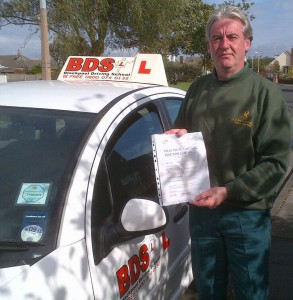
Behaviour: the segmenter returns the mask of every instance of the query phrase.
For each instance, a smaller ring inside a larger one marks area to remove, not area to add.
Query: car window
[[[0,107],[0,114],[0,233],[0,249],[1,241],[28,242],[42,243],[44,246],[38,248],[37,252],[23,251],[1,251],[0,264],[6,264],[10,260],[19,261],[23,260],[27,262],[31,259],[42,257],[43,253],[54,246],[57,238],[57,229],[59,225],[61,208],[64,198],[64,194],[84,140],[91,124],[95,122],[96,114],[91,114],[60,112],[45,110],[12,108]]]
[[[183,99],[174,99],[170,98],[168,99],[164,99],[162,100],[168,113],[168,115],[170,119],[172,127],[173,127],[175,121],[179,111]]]
[[[122,209],[129,199],[138,197],[158,201],[152,149],[151,134],[163,133],[163,127],[160,121],[159,115],[154,106],[148,106],[140,109],[125,118],[123,122],[118,125],[112,137],[109,142],[103,158],[100,164],[94,190],[94,196],[92,218],[92,225],[93,245],[95,256],[95,262],[98,263],[109,251],[109,249],[101,249],[103,244],[103,224],[112,213],[114,222],[118,220]]]
[[[163,128],[160,122],[159,116],[155,111],[145,108],[138,111],[131,116],[123,130],[119,133],[115,142],[107,157],[107,166],[109,174],[114,205],[114,210],[119,214],[121,208],[129,199],[137,197],[148,198],[155,198],[157,194],[152,149],[151,135],[157,133],[163,133]]]

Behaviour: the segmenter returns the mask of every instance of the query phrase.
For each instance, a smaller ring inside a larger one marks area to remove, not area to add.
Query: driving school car
[[[78,299],[178,299],[191,282],[190,245],[188,226],[188,205],[181,204],[165,207],[159,206],[152,150],[151,135],[161,133],[172,127],[185,94],[182,90],[168,87],[161,56],[139,54],[135,58],[91,57],[69,57],[57,80],[9,83],[0,85],[0,224],[0,299],[43,299],[47,300]]]

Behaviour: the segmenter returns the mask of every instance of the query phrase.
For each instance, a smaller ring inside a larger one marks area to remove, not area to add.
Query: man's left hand
[[[223,203],[227,197],[227,191],[226,187],[213,187],[202,193],[196,196],[194,201],[190,201],[189,203],[196,206],[201,207],[206,207],[212,209],[217,207]]]

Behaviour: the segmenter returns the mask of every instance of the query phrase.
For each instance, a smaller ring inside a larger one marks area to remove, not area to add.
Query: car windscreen
[[[56,245],[64,201],[74,168],[84,143],[87,139],[93,125],[96,121],[97,115],[86,113],[5,107],[0,107],[0,267],[11,266],[18,264],[31,264],[53,250]]]

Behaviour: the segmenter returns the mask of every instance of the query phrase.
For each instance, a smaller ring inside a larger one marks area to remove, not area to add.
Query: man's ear
[[[250,39],[246,39],[245,42],[245,52],[247,53],[251,46],[251,40]]]

